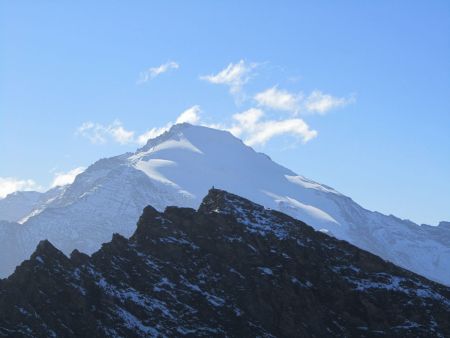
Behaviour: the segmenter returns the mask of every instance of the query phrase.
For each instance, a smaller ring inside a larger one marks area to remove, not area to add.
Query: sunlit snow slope
[[[76,248],[92,254],[104,242],[109,241],[114,231],[129,237],[134,230],[136,221],[145,206],[149,204],[162,211],[168,205],[187,206],[196,208],[212,186],[234,193],[270,208],[279,210],[303,221],[317,229],[354,244],[408,269],[445,284],[450,284],[450,227],[445,223],[437,227],[420,226],[408,221],[366,210],[347,197],[327,186],[312,181],[277,164],[264,154],[258,153],[227,132],[180,123],[164,134],[148,141],[146,145],[135,152],[97,161],[75,179],[74,183],[61,190],[56,198],[30,212],[31,217],[22,219],[23,224],[0,222],[0,243],[9,243],[0,247],[0,272],[3,277],[13,272],[15,266],[31,254],[40,240],[47,239],[67,254]],[[3,252],[15,247],[14,254]]]

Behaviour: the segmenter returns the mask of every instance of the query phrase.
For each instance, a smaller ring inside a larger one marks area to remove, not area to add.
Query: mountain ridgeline
[[[197,210],[177,207],[167,207],[163,213],[150,206],[145,208],[133,235],[128,239],[115,233],[111,240],[90,256],[75,250],[68,258],[48,241],[41,241],[29,260],[23,262],[9,278],[0,281],[0,336],[29,337],[226,337],[323,337],[328,336],[389,337],[450,337],[450,289],[399,267],[359,248],[318,231],[298,220],[222,190],[211,189]]]
[[[67,255],[75,249],[92,254],[116,232],[126,237],[133,235],[136,220],[146,205],[151,205],[160,212],[169,206],[198,208],[211,186],[237,194],[264,206],[285,213],[337,238],[347,241],[407,269],[444,284],[450,285],[450,227],[445,222],[438,226],[420,226],[409,221],[367,210],[360,206],[351,199],[328,186],[310,180],[274,162],[266,155],[257,152],[227,132],[214,129],[186,124],[177,124],[165,133],[148,141],[146,145],[134,152],[100,160],[88,167],[86,171],[77,176],[73,183],[64,187],[51,190],[44,194],[30,193],[16,193],[0,201],[0,278],[10,275],[19,264],[31,255],[39,241],[47,239]]]

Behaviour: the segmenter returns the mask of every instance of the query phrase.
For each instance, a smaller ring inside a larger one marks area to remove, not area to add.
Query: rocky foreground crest
[[[135,233],[128,239],[117,234],[91,257],[75,250],[69,258],[47,241],[42,241],[29,260],[23,262],[9,278],[0,281],[0,336],[31,337],[42,336],[77,337],[130,337],[219,336],[240,337],[395,336],[410,337],[425,336],[450,337],[450,289],[387,262],[372,254],[317,231],[303,223],[282,213],[268,209],[225,191],[211,189],[198,210],[168,206],[163,213],[147,206],[140,218]]]

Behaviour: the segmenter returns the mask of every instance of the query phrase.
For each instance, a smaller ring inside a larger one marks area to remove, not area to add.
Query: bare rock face
[[[303,223],[279,212],[268,209],[225,191],[212,189],[204,199],[199,209],[169,207],[162,213],[149,206],[145,208],[133,236],[128,239],[117,234],[91,257],[75,250],[69,258],[47,241],[40,242],[31,258],[21,264],[9,278],[0,281],[0,336],[27,337],[172,337],[180,336],[203,337],[306,337],[347,336],[370,337],[392,336],[405,337],[450,337],[450,289],[387,262],[372,254],[317,231]]]

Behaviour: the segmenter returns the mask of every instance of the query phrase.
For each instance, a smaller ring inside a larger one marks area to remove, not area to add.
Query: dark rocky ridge
[[[342,336],[374,337],[387,336],[418,337],[450,337],[450,289],[396,266],[345,242],[315,231],[305,224],[276,211],[268,210],[247,200],[220,190],[211,189],[198,210],[170,207],[162,214],[151,207],[145,208],[134,235],[129,239],[116,235],[91,257],[74,250],[69,259],[47,241],[42,241],[28,261],[23,262],[9,278],[0,281],[0,336],[29,337],[100,337],[111,336],[134,337],[186,336],[273,337],[309,337]]]

